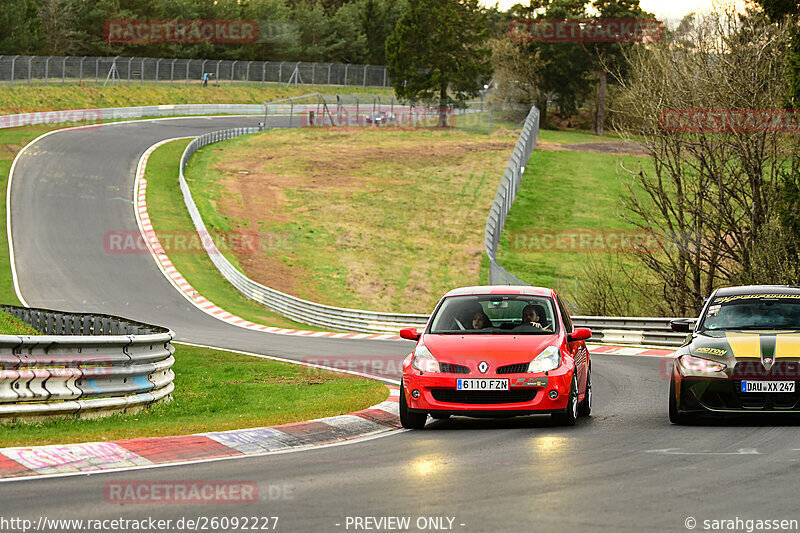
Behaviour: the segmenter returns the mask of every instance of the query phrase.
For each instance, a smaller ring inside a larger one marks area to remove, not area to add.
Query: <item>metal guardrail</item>
[[[5,311],[38,330],[42,335],[0,335],[0,424],[19,419],[32,419],[56,415],[99,416],[122,410],[137,409],[169,396],[174,389],[174,374],[171,368],[175,361],[171,341],[174,335],[170,330],[108,315],[75,313],[11,306],[0,306]]]
[[[226,84],[263,85],[267,83],[388,87],[392,84],[385,66],[329,63],[250,61],[166,58],[126,57],[17,56],[0,56],[0,83],[19,84],[67,85],[72,83],[102,85],[110,84],[137,85],[166,83],[188,85],[201,85],[204,72],[212,74],[210,85]]]
[[[489,285],[529,285],[510,273],[496,262],[496,256],[502,232],[509,212],[519,187],[526,166],[538,138],[539,122],[539,111],[536,107],[532,106],[523,124],[522,130],[499,185],[486,223],[484,236],[485,244],[485,252],[490,262],[489,275]]]
[[[260,104],[175,104],[173,105],[143,106],[129,107],[69,110],[23,113],[0,116],[0,129],[14,127],[38,124],[58,124],[68,122],[87,122],[92,123],[104,120],[111,120],[150,117],[186,116],[225,114],[264,115],[264,106]]]

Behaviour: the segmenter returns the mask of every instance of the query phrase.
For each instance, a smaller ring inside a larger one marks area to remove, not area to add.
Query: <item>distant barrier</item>
[[[175,362],[171,342],[174,335],[170,330],[108,315],[75,313],[11,306],[0,306],[5,311],[38,330],[42,335],[0,335],[0,423],[60,415],[73,415],[81,417],[98,417],[120,411],[136,410],[168,397],[174,389],[172,366]]]

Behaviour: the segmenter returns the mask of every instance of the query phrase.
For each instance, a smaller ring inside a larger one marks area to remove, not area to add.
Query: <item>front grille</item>
[[[445,403],[480,404],[492,404],[523,403],[532,401],[535,398],[538,391],[526,389],[502,391],[468,391],[449,389],[432,389],[431,393],[435,400]]]
[[[470,372],[469,368],[465,366],[461,365],[446,363],[440,363],[440,371],[444,373],[469,374]]]
[[[518,364],[508,365],[500,367],[496,370],[496,374],[503,374],[522,373],[527,372],[528,366],[529,368],[529,363],[520,363]]]
[[[732,377],[736,379],[775,380],[782,380],[787,381],[800,379],[800,363],[792,361],[776,361],[769,370],[765,369],[760,360],[753,360],[751,361],[738,361],[734,367]]]
[[[708,385],[702,393],[699,401],[708,408],[717,409],[752,411],[764,411],[785,410],[800,411],[800,382],[796,382],[796,393],[741,393],[741,380],[726,380],[724,381],[717,381]]]

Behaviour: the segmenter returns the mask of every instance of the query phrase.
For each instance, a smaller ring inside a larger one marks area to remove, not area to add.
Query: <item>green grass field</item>
[[[40,332],[8,313],[0,311],[0,335],[39,335]]]
[[[630,248],[620,256],[616,251],[624,238],[647,238],[622,218],[620,198],[625,192],[625,174],[620,164],[631,170],[651,163],[648,158],[635,156],[572,151],[549,151],[535,150],[529,162],[518,195],[507,219],[498,254],[498,262],[512,273],[531,284],[554,288],[571,301],[580,301],[582,292],[589,281],[583,264],[590,259],[605,261],[610,258],[623,261],[634,268],[641,268]],[[573,140],[586,137],[579,133],[572,137],[569,132],[543,132],[542,136],[566,144]]]
[[[250,356],[183,345],[176,345],[175,388],[172,401],[158,404],[138,413],[113,415],[102,419],[84,420],[72,418],[33,423],[20,423],[0,427],[0,447],[95,441],[152,436],[164,436],[267,426],[337,415],[363,409],[381,402],[387,397],[387,388],[380,382],[343,374],[328,372]]]
[[[186,174],[202,215],[211,232],[252,231],[259,233],[264,250],[260,256],[237,256],[246,274],[266,285],[311,300],[332,305],[401,312],[429,312],[441,295],[452,287],[479,283],[485,219],[499,180],[518,135],[508,131],[490,135],[438,129],[350,128],[342,129],[306,129],[302,131],[273,131],[216,144],[199,151],[192,159]]]

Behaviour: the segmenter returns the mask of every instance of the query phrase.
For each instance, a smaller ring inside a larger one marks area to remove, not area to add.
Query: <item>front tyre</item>
[[[677,404],[676,383],[674,374],[673,374],[670,381],[669,396],[669,419],[672,424],[680,425],[691,424],[694,420],[694,416],[686,413],[681,413],[678,409]]]
[[[424,429],[427,419],[427,413],[414,413],[410,412],[407,403],[405,393],[404,386],[401,382],[399,405],[400,420],[402,427],[409,429]]]
[[[564,412],[558,413],[554,413],[551,415],[553,420],[557,425],[566,426],[574,426],[577,420],[579,407],[578,396],[577,377],[573,371],[573,375],[569,398],[567,407]]]
[[[590,367],[587,371],[587,378],[585,395],[583,401],[581,401],[578,407],[578,416],[590,416],[592,407],[592,394],[591,371]]]

